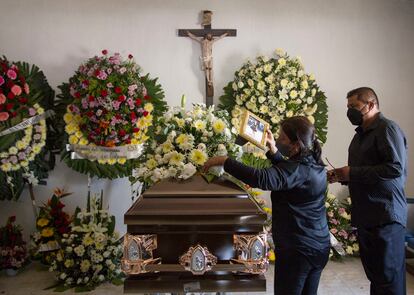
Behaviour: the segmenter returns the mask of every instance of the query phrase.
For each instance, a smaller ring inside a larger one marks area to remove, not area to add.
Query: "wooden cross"
[[[205,73],[206,87],[206,105],[208,106],[213,105],[214,88],[213,81],[213,69],[212,48],[212,44],[222,38],[231,36],[234,37],[238,34],[236,29],[211,29],[211,22],[212,12],[207,10],[203,11],[203,21],[202,23],[203,29],[178,29],[178,36],[183,37],[188,37],[200,43],[201,44],[202,54],[200,57],[202,65],[202,69]]]

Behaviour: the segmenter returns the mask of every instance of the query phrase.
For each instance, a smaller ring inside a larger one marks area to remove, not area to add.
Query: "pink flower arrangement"
[[[70,79],[70,86],[69,91],[73,99],[69,107],[72,113],[81,117],[80,129],[88,140],[96,145],[109,147],[130,144],[134,133],[140,131],[134,127],[139,118],[149,115],[144,109],[143,99],[150,101],[151,97],[146,96],[146,90],[144,85],[140,81],[138,65],[131,59],[124,61],[118,52],[109,57],[107,49],[102,51],[103,56],[96,56],[90,59],[84,64],[80,66],[75,76]],[[94,85],[93,89],[84,86],[84,85]]]
[[[339,201],[333,194],[328,194],[326,202],[327,218],[330,231],[335,237],[338,241],[344,250],[348,255],[358,255],[357,238],[357,233],[356,229],[352,227],[350,217],[350,201]],[[332,255],[335,259],[339,259],[342,257],[335,250]]]

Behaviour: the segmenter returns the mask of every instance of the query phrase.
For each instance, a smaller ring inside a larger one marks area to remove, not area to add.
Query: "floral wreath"
[[[53,127],[46,118],[50,111],[44,111],[53,108],[54,92],[47,82],[43,73],[35,66],[30,67],[29,64],[20,62],[11,63],[4,56],[0,61],[0,188],[1,192],[0,199],[19,199],[25,183],[36,185],[43,182],[48,175],[48,171],[54,167],[54,156],[52,152],[53,146],[46,144],[55,134]]]
[[[128,157],[128,152],[115,155],[106,153],[105,151],[122,148],[127,151],[139,147],[146,142],[152,132],[152,119],[162,114],[166,108],[166,104],[163,100],[164,94],[156,79],[150,79],[148,73],[145,77],[140,75],[140,68],[135,62],[130,54],[127,60],[123,60],[119,53],[109,56],[107,50],[103,50],[102,55],[91,58],[79,67],[74,76],[69,79],[69,83],[65,83],[59,87],[62,93],[58,96],[61,100],[58,105],[58,111],[62,117],[61,124],[62,138],[61,142],[62,158],[68,166],[79,172],[95,176],[111,179],[130,175],[133,168],[137,161],[135,156]],[[82,149],[87,151],[79,157],[74,156],[73,150],[68,150],[67,144],[84,148]],[[99,158],[89,156],[96,154],[96,150],[102,153],[103,157]]]
[[[276,57],[271,58],[263,56],[258,57],[255,63],[248,61],[235,73],[235,78],[224,89],[224,95],[220,97],[220,107],[227,110],[232,116],[231,122],[238,131],[241,123],[241,116],[246,108],[247,109],[270,123],[275,134],[278,132],[279,124],[284,118],[301,115],[305,116],[315,125],[317,137],[322,143],[326,142],[327,128],[327,107],[325,94],[321,91],[316,83],[313,75],[305,74],[303,65],[299,57],[295,58],[290,58],[283,50],[279,49],[276,52]]]
[[[193,176],[203,164],[207,161],[209,157],[229,155],[236,156],[241,152],[235,144],[235,136],[230,129],[231,128],[227,111],[221,110],[215,110],[213,106],[207,107],[203,104],[194,104],[191,110],[185,111],[183,102],[181,107],[172,108],[161,117],[157,122],[157,126],[155,138],[150,143],[148,152],[142,156],[142,161],[138,168],[134,170],[133,177],[142,182],[148,186],[166,178],[172,178],[185,180]],[[210,182],[215,177],[212,175],[205,175]],[[216,171],[216,177],[221,171]]]

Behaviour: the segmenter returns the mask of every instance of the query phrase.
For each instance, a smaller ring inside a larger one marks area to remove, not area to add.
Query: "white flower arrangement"
[[[102,210],[102,194],[100,200],[94,197],[88,197],[88,205],[86,210],[76,209],[74,219],[71,225],[71,230],[68,234],[64,234],[61,243],[61,249],[50,267],[50,271],[57,271],[56,279],[61,283],[57,290],[63,290],[75,287],[75,291],[86,291],[91,290],[100,283],[107,281],[117,284],[122,283],[121,279],[122,275],[120,267],[120,259],[122,255],[122,247],[120,242],[118,233],[114,231],[115,225],[115,217],[110,215],[107,210]]]
[[[142,164],[134,171],[133,176],[135,179],[148,184],[153,184],[165,178],[187,179],[193,176],[204,164],[210,157],[220,155],[228,155],[235,156],[240,153],[238,146],[234,145],[235,136],[231,131],[231,127],[228,119],[228,112],[221,110],[215,110],[214,106],[207,107],[203,104],[194,104],[190,111],[185,111],[183,107],[178,107],[172,108],[164,114],[157,123],[156,138],[150,142],[149,151],[144,156],[142,160]]]
[[[30,171],[29,165],[42,150],[46,143],[46,120],[44,119],[33,125],[30,125],[24,129],[24,136],[13,145],[9,147],[8,151],[0,153],[0,169],[4,172],[16,171],[22,169],[27,177],[32,183],[37,184],[37,180]],[[45,110],[37,104],[35,104],[32,109],[33,116],[43,114]]]
[[[232,116],[231,122],[237,131],[240,129],[242,115],[246,109],[259,116],[270,123],[275,134],[278,132],[279,123],[286,118],[294,116],[305,116],[315,125],[318,137],[321,142],[326,142],[327,111],[326,98],[323,92],[321,92],[312,74],[306,74],[300,57],[290,58],[283,50],[277,49],[275,58],[271,58],[264,56],[259,56],[254,64],[249,60],[236,72],[234,80],[225,87],[225,93],[220,99],[221,103],[220,107],[226,109]]]

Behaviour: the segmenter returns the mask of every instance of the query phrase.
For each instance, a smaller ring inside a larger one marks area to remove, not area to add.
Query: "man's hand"
[[[216,166],[223,166],[225,161],[226,161],[228,157],[226,156],[216,156],[218,157],[213,157],[208,160],[204,165],[202,169],[203,172],[206,173],[208,172],[211,167]]]
[[[345,167],[329,170],[327,173],[328,182],[330,183],[339,182],[347,182],[349,181],[350,167],[348,166],[343,166]]]
[[[270,151],[271,154],[276,154],[277,150],[274,137],[270,129],[267,129],[266,134],[266,138],[265,142]]]

